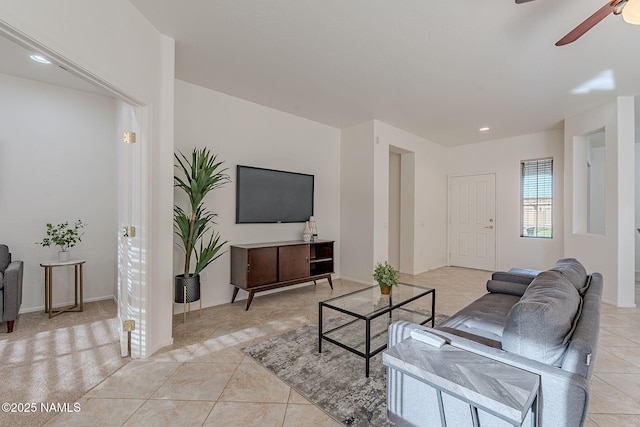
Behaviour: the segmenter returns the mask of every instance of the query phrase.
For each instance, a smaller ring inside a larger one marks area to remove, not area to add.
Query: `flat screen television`
[[[236,186],[236,223],[282,223],[305,222],[314,214],[314,175],[237,165]]]

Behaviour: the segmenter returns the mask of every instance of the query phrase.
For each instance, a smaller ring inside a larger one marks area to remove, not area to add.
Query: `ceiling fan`
[[[624,20],[628,23],[640,25],[640,0],[611,0],[572,30],[557,42],[554,45],[561,46],[574,42],[603,19],[612,13],[616,15],[622,14]],[[534,0],[515,0],[516,5]]]

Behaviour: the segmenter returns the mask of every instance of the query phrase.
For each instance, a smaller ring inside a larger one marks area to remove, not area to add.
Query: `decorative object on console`
[[[306,221],[305,223],[305,227],[303,231],[303,241],[306,242],[310,242],[312,237],[311,229],[310,226],[309,221]]]
[[[399,274],[397,270],[386,261],[383,263],[378,262],[375,266],[373,277],[377,282],[380,288],[382,294],[387,295],[391,292],[391,286],[397,286],[399,281]]]
[[[311,240],[313,241],[317,241],[318,239],[318,235],[317,224],[314,216],[309,217],[309,222],[311,234]]]
[[[47,248],[52,245],[59,247],[58,260],[62,262],[69,260],[69,249],[73,247],[80,242],[83,235],[84,234],[83,229],[86,224],[82,222],[79,218],[72,227],[68,221],[55,226],[51,223],[46,223],[46,237],[40,242],[35,243]]]
[[[175,166],[180,173],[174,176],[174,186],[182,190],[189,199],[189,208],[187,212],[176,204],[174,208],[174,230],[180,241],[181,246],[185,253],[183,274],[175,276],[174,303],[189,303],[200,300],[200,272],[223,254],[221,250],[228,241],[221,241],[221,235],[213,229],[217,214],[206,209],[204,202],[205,196],[211,191],[222,186],[231,180],[226,173],[227,168],[222,168],[223,161],[217,161],[217,155],[212,154],[208,148],[193,149],[190,159],[180,152],[173,154],[177,162]],[[195,256],[195,268],[190,275],[191,255]],[[186,310],[183,318],[186,320]]]

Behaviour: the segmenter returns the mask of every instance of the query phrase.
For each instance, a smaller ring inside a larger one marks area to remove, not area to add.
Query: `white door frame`
[[[117,99],[132,106],[134,110],[138,128],[136,149],[138,153],[135,164],[130,164],[132,173],[125,179],[120,178],[118,184],[118,196],[122,204],[123,193],[134,195],[128,199],[135,199],[139,212],[140,224],[129,224],[137,227],[139,237],[128,241],[128,251],[137,253],[137,262],[129,263],[130,258],[122,258],[122,233],[121,224],[114,232],[118,233],[118,248],[113,249],[117,250],[118,274],[118,317],[121,321],[125,319],[136,319],[136,329],[132,334],[132,357],[146,357],[148,311],[148,280],[151,268],[149,264],[150,255],[148,234],[149,230],[150,193],[149,186],[151,170],[150,163],[150,150],[146,142],[151,132],[151,106],[122,91],[106,81],[79,66],[54,50],[21,32],[17,31],[0,20],[0,35],[30,50],[43,53],[54,63],[64,68],[74,75],[110,93]],[[118,215],[119,220],[129,215],[129,205],[121,205]],[[127,335],[121,333],[121,348],[126,348]],[[122,134],[116,136],[114,143],[123,144]],[[120,283],[120,277],[127,278]],[[118,150],[119,154],[126,150]],[[123,125],[119,122],[116,127]]]
[[[118,124],[119,130],[118,135],[121,139],[125,131],[136,132],[136,142],[128,144],[121,140],[119,142],[119,198],[118,221],[119,228],[118,243],[118,317],[121,325],[125,320],[135,320],[135,328],[131,335],[131,358],[143,358],[147,353],[146,319],[148,315],[148,287],[146,286],[148,274],[148,247],[149,219],[148,215],[149,191],[146,186],[145,173],[149,171],[145,127],[148,123],[148,107],[135,107],[124,103],[121,107],[121,116]],[[128,355],[128,335],[120,328],[121,355]]]

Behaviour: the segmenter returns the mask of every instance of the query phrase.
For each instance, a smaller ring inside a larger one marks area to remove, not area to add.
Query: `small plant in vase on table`
[[[69,249],[73,247],[78,243],[82,241],[83,229],[86,224],[79,219],[75,223],[74,225],[70,225],[68,221],[55,226],[50,223],[46,223],[46,237],[40,242],[35,243],[44,247],[57,246],[59,247],[58,260],[62,262],[69,260]]]
[[[378,262],[375,266],[373,277],[377,282],[380,287],[381,293],[382,294],[386,295],[390,294],[392,286],[397,286],[399,282],[399,274],[397,270],[386,261],[383,263]]]

